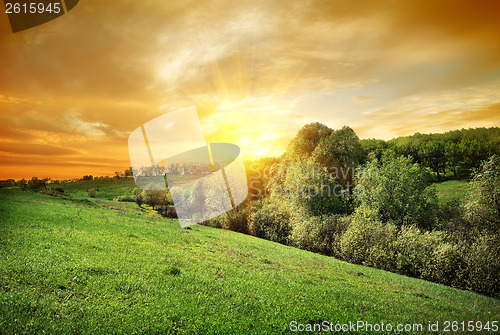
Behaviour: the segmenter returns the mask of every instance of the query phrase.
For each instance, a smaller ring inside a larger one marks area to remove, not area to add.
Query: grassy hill
[[[115,208],[104,207],[93,200],[81,198],[66,199],[28,192],[0,188],[0,333],[123,333],[144,332],[157,333],[242,334],[289,333],[292,320],[304,324],[325,321],[342,324],[359,321],[375,324],[422,324],[425,332],[429,323],[438,321],[441,332],[445,321],[480,321],[484,323],[499,320],[500,308],[499,300],[425,281],[347,263],[331,258],[245,235],[203,226],[193,226],[192,230],[180,229],[177,221],[153,217],[151,211],[138,209],[129,203]]]

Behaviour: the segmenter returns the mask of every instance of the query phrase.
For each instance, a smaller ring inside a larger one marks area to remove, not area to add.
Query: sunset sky
[[[110,175],[130,166],[127,142],[129,134],[142,124],[169,111],[196,105],[207,142],[234,142],[241,147],[245,158],[281,155],[290,140],[304,124],[317,121],[335,129],[347,124],[362,138],[391,138],[415,133],[442,132],[459,128],[500,126],[500,1],[152,1],[124,1],[83,0],[67,14],[45,24],[13,34],[3,7],[0,17],[0,179],[40,177],[64,178],[79,177],[85,174]]]

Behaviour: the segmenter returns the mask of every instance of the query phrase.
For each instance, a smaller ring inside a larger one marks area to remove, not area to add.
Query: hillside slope
[[[342,324],[364,320],[372,324],[422,324],[425,332],[429,323],[438,321],[441,332],[445,321],[480,321],[484,324],[500,320],[500,301],[473,293],[391,273],[346,263],[331,258],[245,235],[203,226],[193,226],[192,230],[180,229],[177,221],[149,217],[143,214],[101,207],[88,199],[65,199],[14,190],[0,189],[0,333],[97,333],[130,333],[134,332],[167,333],[250,333],[261,334],[290,332],[290,323],[294,320],[302,324],[326,321]]]

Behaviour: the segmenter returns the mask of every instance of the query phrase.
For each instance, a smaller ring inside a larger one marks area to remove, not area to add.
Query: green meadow
[[[291,333],[290,322],[313,325],[326,321],[336,324],[363,321],[373,324],[421,324],[425,333],[429,324],[438,322],[442,333],[446,321],[472,321],[490,325],[500,317],[500,301],[479,294],[371,268],[351,264],[332,258],[226,230],[197,225],[189,229],[180,229],[177,220],[161,218],[152,210],[129,203],[112,202],[113,197],[132,191],[134,186],[132,178],[102,182],[80,182],[64,185],[65,191],[77,197],[63,198],[12,189],[0,189],[0,334],[75,333],[84,334],[103,333],[256,334]],[[99,186],[98,196],[93,200],[83,196],[86,188]],[[362,329],[359,333],[372,333]]]
[[[461,179],[463,180],[451,180],[440,182],[435,183],[436,189],[437,194],[440,201],[464,200],[468,190],[469,184],[469,180]]]

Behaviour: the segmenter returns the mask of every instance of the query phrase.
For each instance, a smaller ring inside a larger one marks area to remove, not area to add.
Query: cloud
[[[355,103],[361,103],[377,99],[375,97],[361,96],[356,96],[352,98],[352,101]]]
[[[464,111],[458,114],[458,119],[461,121],[472,122],[483,121],[490,122],[494,126],[500,126],[500,102],[492,104],[484,105],[477,109]]]
[[[364,117],[356,122],[353,127],[361,137],[374,137],[388,139],[397,136],[404,136],[419,132],[423,133],[442,132],[460,128],[467,128],[500,126],[500,103],[498,99],[498,83],[471,88],[423,94],[417,94],[402,98],[386,103],[386,108],[370,110],[364,113]]]
[[[82,153],[76,149],[49,145],[45,145],[29,143],[0,143],[0,152],[12,154],[23,155],[31,155],[44,156],[49,158],[55,156],[67,155],[71,155],[75,156]]]
[[[71,127],[75,133],[80,133],[89,136],[103,136],[107,134],[102,130],[109,127],[109,125],[99,122],[89,122],[82,120],[79,112],[71,112],[65,116],[65,123]]]
[[[48,151],[66,147],[67,157],[76,151],[81,162],[96,162],[106,157],[122,162],[127,162],[126,136],[136,127],[163,113],[191,105],[198,107],[207,137],[211,140],[237,141],[244,135],[249,141],[243,148],[249,153],[279,154],[301,126],[308,122],[319,121],[335,128],[350,124],[362,137],[389,137],[413,132],[440,131],[463,127],[497,125],[498,98],[500,73],[499,2],[492,0],[423,1],[411,0],[402,3],[389,0],[356,2],[316,0],[306,2],[274,1],[233,1],[201,2],[197,1],[141,2],[126,0],[119,3],[88,0],[81,3],[67,15],[35,28],[14,34],[4,29],[5,22],[0,23],[0,52],[3,56],[0,71],[0,137],[4,143],[16,143],[8,149],[11,154],[27,155],[39,145],[46,145]],[[53,171],[58,171],[59,161],[47,157],[47,164],[53,162]]]

